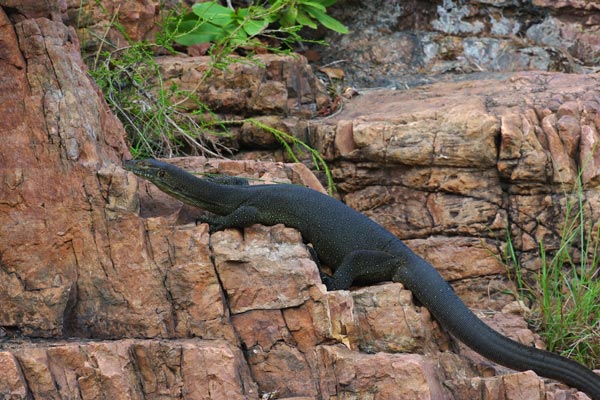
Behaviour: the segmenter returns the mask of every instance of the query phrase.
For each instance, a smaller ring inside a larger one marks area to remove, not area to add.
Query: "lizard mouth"
[[[123,164],[124,169],[144,178],[149,178],[159,169],[155,167],[154,168],[148,163],[143,161],[137,160],[124,160],[122,166]]]

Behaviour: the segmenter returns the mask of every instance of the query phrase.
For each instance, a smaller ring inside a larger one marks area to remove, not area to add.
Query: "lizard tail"
[[[591,396],[593,400],[600,400],[600,377],[591,370],[574,361],[554,353],[523,345],[504,336],[491,328],[482,321],[463,303],[450,286],[430,264],[414,254],[414,259],[408,260],[407,266],[399,268],[394,280],[403,283],[432,314],[441,325],[455,337],[481,355],[499,364],[519,371],[532,370],[541,376],[557,380],[582,391]]]

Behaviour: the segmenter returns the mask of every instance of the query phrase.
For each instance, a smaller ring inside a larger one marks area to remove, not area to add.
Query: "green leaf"
[[[182,20],[177,26],[173,26],[174,30],[176,28],[176,32],[179,33],[183,34],[185,33],[189,33],[197,29],[202,23],[196,19],[194,20]]]
[[[222,28],[225,32],[223,38],[228,38],[231,43],[235,45],[240,45],[244,44],[247,40],[248,35],[246,33],[243,29],[240,29],[240,25],[236,22],[233,22]]]
[[[314,0],[300,0],[298,4],[302,4],[302,8],[308,7],[318,9],[325,13],[327,11],[326,10],[325,6]]]
[[[349,32],[348,28],[341,23],[337,20],[329,16],[324,12],[321,9],[312,7],[313,6],[306,5],[307,11],[310,15],[316,19],[324,26],[329,29],[339,33],[345,34]]]
[[[249,20],[244,23],[242,27],[245,32],[250,36],[253,36],[258,34],[264,30],[267,26],[269,22],[265,19],[261,19],[263,20]]]
[[[233,21],[231,22],[225,26],[222,27],[223,31],[228,35],[229,35],[233,34],[236,29],[239,31],[241,31],[242,30],[237,28],[241,27],[237,21]]]
[[[177,37],[173,40],[177,43],[184,46],[191,46],[196,44],[213,42],[214,38],[214,35],[200,34],[196,34],[192,33]]]
[[[279,19],[279,23],[283,26],[285,27],[289,27],[295,25],[297,19],[298,11],[297,7],[288,7],[281,15]]]
[[[235,14],[238,18],[243,19],[248,15],[249,9],[250,8],[238,8],[235,12]]]
[[[224,26],[228,24],[233,20],[235,16],[235,12],[231,9],[223,6],[215,2],[208,2],[196,4],[192,6],[192,11],[202,19],[210,22],[218,26]]]
[[[312,1],[320,4],[325,7],[329,7],[335,3],[337,1],[335,0],[314,0]]]
[[[212,42],[217,40],[223,36],[224,32],[222,28],[205,22],[194,28],[195,25],[191,27],[192,29],[184,30],[185,33],[175,38],[175,41],[180,44],[186,46],[202,43]],[[189,24],[192,21],[186,21],[185,25]],[[180,32],[182,26],[180,24]]]
[[[317,25],[311,18],[311,17],[301,10],[298,10],[297,16],[296,19],[298,23],[304,26],[307,26],[313,29],[317,29]]]

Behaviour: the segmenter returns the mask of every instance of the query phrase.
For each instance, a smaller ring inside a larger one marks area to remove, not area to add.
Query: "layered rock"
[[[339,160],[333,171],[345,195],[346,203],[372,217],[401,238],[408,239],[451,233],[455,250],[464,246],[458,237],[486,237],[500,249],[509,227],[514,242],[520,250],[535,251],[540,241],[551,251],[559,244],[559,226],[555,222],[567,219],[567,201],[572,201],[580,170],[586,220],[598,221],[598,185],[599,173],[597,156],[599,102],[594,98],[599,88],[597,79],[590,75],[571,75],[548,73],[519,73],[506,80],[486,80],[429,85],[408,91],[368,91],[346,104],[340,113],[319,123],[312,131],[313,142],[332,160]],[[365,113],[367,106],[374,111]]]
[[[180,92],[185,94],[185,99],[174,98],[173,102],[178,102],[180,106],[190,111],[196,111],[199,100],[205,107],[218,112],[245,116],[250,115],[289,115],[309,117],[313,116],[330,101],[323,85],[315,77],[305,58],[284,55],[264,54],[253,57],[255,64],[233,63],[225,70],[212,69],[209,74],[208,68],[212,68],[212,58],[208,56],[194,57],[161,57],[156,59],[161,71],[162,85],[166,87],[175,86]]]
[[[238,399],[257,398],[257,388],[251,378],[243,356],[240,350],[222,341],[207,341],[192,339],[163,341],[148,339],[126,339],[115,341],[37,343],[24,346],[15,344],[15,349],[0,352],[3,368],[0,378],[0,392],[5,398],[20,399],[33,398],[56,399],[68,398],[77,399],[99,399],[103,398],[128,399]]]

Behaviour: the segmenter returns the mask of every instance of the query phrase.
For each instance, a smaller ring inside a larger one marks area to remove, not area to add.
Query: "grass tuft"
[[[560,230],[560,240],[558,249],[551,254],[546,251],[542,242],[538,243],[541,267],[532,286],[524,278],[524,270],[521,266],[511,240],[509,232],[505,254],[505,259],[514,266],[514,279],[519,290],[519,296],[532,300],[538,309],[530,319],[530,323],[536,327],[547,344],[549,350],[557,352],[592,368],[600,368],[600,285],[599,272],[600,256],[599,252],[600,224],[587,223],[584,214],[585,197],[580,175],[577,180],[574,192],[566,198],[565,217]]]

